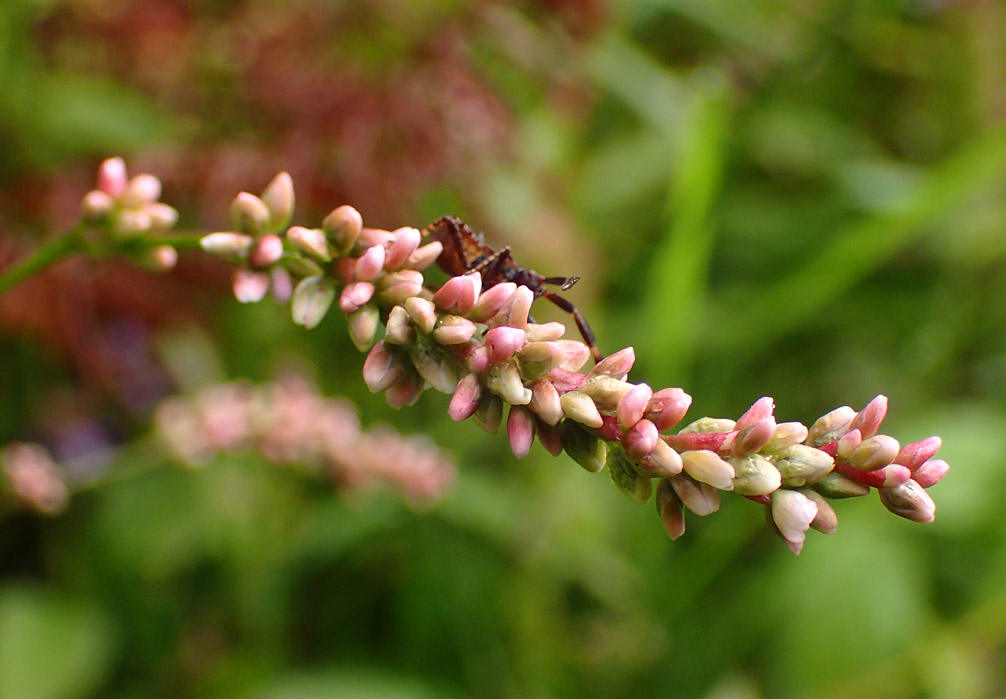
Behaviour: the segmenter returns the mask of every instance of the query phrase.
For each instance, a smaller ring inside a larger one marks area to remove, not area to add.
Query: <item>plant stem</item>
[[[65,234],[44,244],[31,254],[0,272],[0,295],[5,293],[23,280],[38,273],[59,260],[83,249],[82,226],[78,224]]]

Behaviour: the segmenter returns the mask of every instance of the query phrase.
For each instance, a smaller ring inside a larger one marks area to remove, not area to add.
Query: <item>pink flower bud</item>
[[[339,303],[339,307],[342,312],[347,314],[352,313],[358,310],[370,301],[374,294],[375,288],[373,284],[361,281],[348,284],[343,290],[340,296]]]
[[[448,408],[448,414],[455,421],[463,421],[475,413],[479,405],[482,393],[482,388],[477,376],[473,374],[467,374],[458,382]]]
[[[588,374],[588,378],[596,376],[609,376],[620,379],[626,376],[634,363],[635,357],[633,347],[627,347],[599,361]]]
[[[516,356],[521,375],[527,380],[532,381],[541,378],[557,367],[564,360],[564,355],[560,347],[554,342],[529,342],[517,351]]]
[[[416,370],[426,383],[438,391],[449,394],[453,393],[459,379],[457,367],[451,359],[442,352],[428,346],[412,345],[406,348],[410,360]]]
[[[770,414],[760,420],[739,431],[735,437],[732,452],[738,456],[746,456],[759,451],[767,444],[774,434],[776,427],[775,418]]]
[[[494,317],[503,307],[516,290],[516,284],[512,282],[504,282],[491,287],[480,294],[468,317],[476,322],[485,322]]]
[[[375,286],[378,294],[383,301],[390,303],[401,303],[410,297],[417,296],[422,292],[423,279],[422,274],[413,270],[402,269],[395,272],[386,274],[375,281]]]
[[[657,512],[666,531],[671,540],[676,540],[685,533],[684,511],[682,503],[675,493],[669,479],[661,479],[657,484],[655,500]]]
[[[274,266],[270,272],[270,294],[278,303],[286,303],[292,299],[293,285],[291,277],[288,271],[283,266]]]
[[[422,246],[409,256],[409,257],[404,267],[415,270],[421,271],[427,268],[437,260],[443,251],[443,245],[438,241],[433,242]]]
[[[114,198],[120,197],[125,191],[127,186],[127,175],[125,163],[122,158],[116,157],[105,160],[100,166],[98,172],[97,189],[105,193]]]
[[[546,424],[538,420],[536,423],[537,434],[539,441],[546,450],[553,456],[557,456],[562,453],[564,447],[562,441],[561,434],[558,428],[554,426]]]
[[[849,424],[857,413],[850,406],[842,406],[820,417],[810,428],[808,438],[808,444],[817,447],[838,440],[850,429]]]
[[[563,352],[564,358],[560,366],[561,369],[572,372],[576,372],[583,367],[591,356],[590,348],[582,342],[573,340],[559,340],[555,341]]]
[[[393,271],[405,265],[408,260],[417,250],[421,239],[421,234],[417,229],[406,227],[393,232],[395,238],[388,250],[384,263],[386,270]]]
[[[247,192],[240,192],[232,202],[231,211],[232,222],[236,231],[257,236],[267,232],[270,222],[270,213],[263,201],[258,197]]]
[[[392,407],[396,409],[411,405],[417,402],[423,390],[424,386],[423,380],[414,372],[408,371],[402,379],[385,391],[385,398],[387,403]]]
[[[654,422],[660,432],[664,432],[680,422],[691,406],[692,400],[691,396],[678,387],[662,389],[654,393],[650,400],[644,416]]]
[[[357,260],[354,267],[354,275],[357,280],[362,281],[372,281],[378,277],[382,272],[386,254],[385,247],[376,245],[366,249],[366,250]]]
[[[653,450],[641,458],[637,464],[642,474],[652,477],[659,477],[664,478],[680,474],[683,468],[683,462],[681,456],[663,440],[658,438]]]
[[[899,451],[894,461],[899,464],[903,465],[914,471],[936,454],[942,445],[941,437],[933,436],[920,441],[906,445]]]
[[[623,429],[627,429],[638,422],[643,418],[653,394],[652,390],[646,383],[640,383],[635,386],[619,399],[616,409],[618,423]]]
[[[407,311],[401,305],[397,305],[391,308],[387,321],[385,332],[385,341],[390,344],[401,345],[405,346],[414,344],[417,340],[417,334],[415,329],[411,322]]]
[[[437,314],[433,303],[429,300],[416,296],[405,299],[404,306],[412,321],[420,331],[426,334],[432,333],[437,321]]]
[[[772,437],[769,441],[763,448],[765,451],[776,452],[791,446],[802,443],[806,439],[808,434],[808,428],[799,422],[786,422],[777,425]]]
[[[522,458],[528,454],[535,438],[535,422],[533,414],[525,406],[514,405],[510,407],[507,422],[507,431],[512,451],[517,458]]]
[[[98,190],[90,190],[83,198],[81,204],[81,211],[84,218],[90,221],[98,221],[105,217],[113,208],[115,203],[112,197],[104,191]]]
[[[440,345],[452,345],[466,343],[473,337],[477,330],[474,323],[463,317],[452,315],[446,315],[441,317],[431,335],[432,339]]]
[[[319,229],[309,229],[302,226],[291,226],[286,233],[286,237],[297,250],[325,262],[329,262],[332,258],[324,232]]]
[[[252,267],[263,268],[271,266],[281,258],[283,253],[283,243],[279,236],[275,234],[267,234],[260,237],[253,246],[249,254],[248,261]]]
[[[143,261],[149,268],[159,272],[166,272],[172,270],[177,263],[178,255],[176,249],[169,245],[160,245],[149,250]]]
[[[374,305],[366,305],[348,316],[348,328],[351,340],[359,351],[368,351],[374,342],[380,318],[379,310]]]
[[[500,326],[489,330],[485,337],[485,344],[488,350],[490,364],[497,364],[507,360],[526,344],[526,335],[523,330],[507,326]]]
[[[528,407],[539,416],[547,425],[554,426],[562,419],[563,413],[559,394],[552,382],[546,379],[536,381],[532,388],[532,397]]]
[[[838,440],[836,455],[839,457],[847,460],[854,450],[860,447],[863,441],[863,436],[859,429],[852,429]]]
[[[890,464],[879,471],[884,474],[884,481],[880,487],[891,487],[903,484],[912,478],[912,473],[908,468],[897,464]]]
[[[793,553],[798,553],[806,536],[806,532],[817,515],[818,507],[816,503],[801,492],[787,489],[780,489],[773,492],[771,510],[772,517],[782,536],[787,542],[792,542],[798,545]]]
[[[720,506],[720,500],[719,491],[714,487],[708,484],[696,481],[685,472],[669,479],[673,490],[684,506],[698,516],[706,516],[718,510]]]
[[[924,488],[928,488],[936,484],[945,476],[949,469],[949,465],[945,460],[934,459],[926,462],[916,469],[911,477]]]
[[[578,391],[570,391],[560,396],[560,404],[566,417],[592,428],[600,428],[603,424],[603,420],[596,406],[591,398],[585,394]]]
[[[161,183],[159,179],[153,175],[149,174],[143,174],[133,177],[127,184],[126,189],[122,196],[122,201],[125,206],[139,206],[157,201],[160,197],[161,193]]]
[[[232,289],[236,299],[241,303],[254,303],[260,301],[268,291],[269,285],[269,277],[266,273],[243,269],[239,269],[234,272],[232,279]]]
[[[246,258],[254,241],[250,236],[234,232],[217,232],[203,236],[200,240],[200,246],[204,250],[225,260],[232,263],[238,262]]]
[[[148,232],[152,226],[152,221],[150,215],[145,211],[137,209],[127,209],[118,211],[116,223],[116,231],[123,235],[130,236],[143,234]]]
[[[893,462],[900,450],[900,446],[895,438],[885,435],[877,435],[866,440],[849,455],[848,460],[849,464],[863,471],[872,471],[883,467]]]
[[[526,405],[530,403],[532,396],[531,390],[525,387],[515,362],[511,361],[501,364],[491,365],[484,377],[486,387],[493,393],[512,405]]]
[[[330,212],[323,221],[322,228],[335,247],[339,254],[344,255],[350,251],[362,232],[362,218],[359,212],[351,206],[343,205]]]
[[[398,383],[405,376],[406,368],[399,355],[381,339],[372,347],[364,363],[363,370],[363,375],[365,382],[372,393],[376,393],[387,389]]]
[[[659,435],[654,424],[648,420],[642,419],[637,422],[625,432],[622,438],[622,443],[629,457],[635,460],[640,459],[654,450],[659,442]]]
[[[919,483],[913,480],[909,480],[898,486],[887,488],[881,488],[879,492],[881,500],[885,507],[893,513],[915,522],[926,524],[933,522],[935,515],[935,504]]]
[[[315,328],[326,315],[335,297],[335,289],[333,284],[328,278],[321,276],[311,276],[303,279],[299,282],[294,290],[291,303],[291,313],[294,323],[301,325],[307,329]]]
[[[837,515],[831,505],[822,495],[811,489],[801,489],[800,492],[815,503],[818,509],[817,514],[811,522],[810,527],[827,535],[833,535],[837,530]]]
[[[172,207],[159,201],[145,205],[144,210],[150,219],[151,227],[160,231],[164,231],[170,229],[177,223],[178,217],[178,212]]]
[[[770,397],[762,397],[755,402],[736,422],[735,428],[738,432],[742,432],[768,417],[772,417],[774,410],[774,400]]]
[[[279,230],[288,224],[292,216],[295,204],[295,198],[292,179],[288,172],[279,172],[266,187],[261,197],[268,209],[273,230]]]
[[[850,424],[850,429],[859,429],[865,439],[875,436],[886,415],[888,406],[888,400],[886,396],[882,395],[878,395],[867,404],[852,420]]]
[[[533,292],[527,286],[519,286],[511,296],[502,310],[503,318],[502,323],[511,327],[523,329],[527,325],[529,312],[534,298]]]
[[[499,397],[490,393],[483,392],[483,395],[475,414],[476,421],[490,434],[495,434],[502,420],[503,403]]]

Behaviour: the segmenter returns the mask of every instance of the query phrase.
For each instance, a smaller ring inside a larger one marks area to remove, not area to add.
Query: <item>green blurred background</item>
[[[314,332],[295,327],[277,302],[240,307],[229,295],[225,268],[192,253],[168,276],[154,276],[114,260],[66,262],[0,301],[0,441],[39,439],[89,479],[58,518],[5,507],[0,513],[0,698],[9,699],[112,697],[968,697],[1006,694],[1006,491],[1001,478],[1006,439],[1006,4],[997,1],[905,0],[544,0],[520,2],[377,0],[4,0],[0,5],[0,262],[5,264],[71,223],[100,158],[121,153],[133,171],[159,174],[185,228],[223,229],[234,192],[260,191],[277,170],[290,170],[298,187],[298,223],[315,226],[333,206],[352,202],[375,227],[420,226],[445,213],[460,215],[539,272],[583,278],[568,296],[589,316],[605,352],[635,346],[634,381],[682,386],[695,397],[693,415],[737,416],[760,395],[774,395],[779,419],[806,422],[841,404],[860,407],[879,392],[892,400],[885,431],[905,443],[939,433],[952,471],[933,491],[938,519],[925,528],[889,515],[873,497],[837,503],[840,530],[831,538],[812,533],[799,559],[770,533],[758,506],[735,497],[672,544],[650,506],[636,507],[606,481],[536,447],[522,462],[510,455],[505,438],[446,418],[447,397],[431,392],[400,414],[367,392],[341,316],[334,313]],[[357,404],[363,421],[427,435],[455,456],[460,476],[447,496],[417,513],[391,494],[356,499],[249,454],[222,457],[201,470],[184,469],[147,440],[153,406],[166,395],[237,376],[264,381],[291,367]]]

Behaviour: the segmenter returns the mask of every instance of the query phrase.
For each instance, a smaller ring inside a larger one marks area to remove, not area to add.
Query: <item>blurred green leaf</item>
[[[355,666],[342,669],[319,670],[314,672],[290,675],[253,694],[255,699],[327,699],[333,697],[344,699],[371,699],[378,696],[384,699],[432,699],[457,695],[426,683],[420,679],[400,675],[388,670],[371,670]]]
[[[101,609],[89,601],[67,598],[37,587],[13,584],[0,588],[0,697],[7,699],[71,699],[90,696],[109,673],[115,644],[113,630]]]

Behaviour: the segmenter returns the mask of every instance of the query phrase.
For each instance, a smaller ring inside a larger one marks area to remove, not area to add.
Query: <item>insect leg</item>
[[[593,332],[585,318],[579,310],[568,300],[556,293],[549,290],[543,290],[542,295],[547,298],[553,303],[561,309],[572,314],[579,330],[585,342],[589,347],[595,363],[600,361],[603,357],[597,345],[596,339]]]

